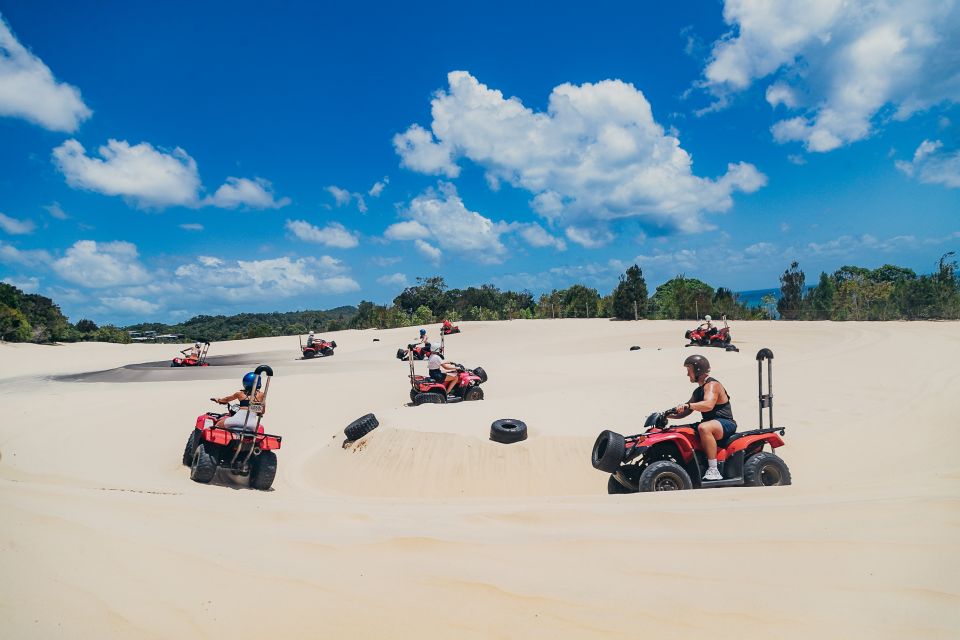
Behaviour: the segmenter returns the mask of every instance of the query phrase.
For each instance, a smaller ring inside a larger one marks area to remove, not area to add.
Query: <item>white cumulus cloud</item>
[[[43,249],[29,250],[21,250],[12,245],[0,241],[0,263],[9,264],[15,264],[27,266],[36,266],[50,263],[52,259],[50,253]]]
[[[32,233],[37,226],[30,220],[21,220],[10,217],[0,212],[0,229],[2,229],[7,233],[13,235],[23,235]]]
[[[453,184],[441,183],[438,190],[430,189],[413,199],[403,213],[409,220],[391,225],[385,232],[385,237],[394,240],[414,240],[419,250],[433,260],[439,259],[440,251],[469,252],[471,258],[486,263],[500,263],[506,250],[499,237],[510,229],[510,225],[502,222],[496,223],[476,212],[468,210]]]
[[[448,73],[449,89],[436,92],[432,102],[430,131],[416,124],[393,139],[403,165],[426,174],[459,175],[458,159],[464,157],[484,168],[489,182],[504,181],[533,193],[532,205],[539,214],[567,225],[634,217],[655,224],[697,231],[702,213],[729,210],[734,191],[752,192],[765,184],[765,176],[748,163],[729,164],[727,173],[716,180],[693,175],[691,157],[680,145],[680,140],[655,121],[649,101],[632,85],[615,79],[580,85],[563,84],[553,89],[545,113],[529,109],[516,97],[507,98],[499,91],[488,87],[463,70]]]
[[[960,188],[960,150],[943,151],[943,143],[938,140],[934,141],[924,140],[918,147],[911,162],[897,161],[894,165],[906,175],[917,178],[920,182],[928,184],[938,184],[951,188]]]
[[[539,225],[535,223],[529,224],[515,224],[518,233],[530,246],[538,248],[551,247],[559,251],[566,251],[566,243],[562,239],[554,237]]]
[[[336,294],[359,290],[359,285],[346,274],[346,266],[340,261],[329,256],[293,259],[286,257],[254,261],[228,261],[208,258],[180,266],[175,271],[176,277],[194,286],[203,285],[206,294],[218,300],[233,302],[288,297],[304,294]]]
[[[18,288],[25,293],[36,293],[39,288],[39,278],[35,277],[5,277],[0,281]]]
[[[380,196],[384,189],[389,183],[389,177],[385,176],[382,180],[376,182],[368,191],[368,195],[375,198]]]
[[[134,244],[122,241],[108,242],[98,242],[90,240],[82,240],[77,242],[66,251],[64,256],[52,263],[52,268],[63,280],[86,287],[95,288],[112,287],[144,283],[150,279],[148,272],[139,261],[137,248]]]
[[[84,120],[91,116],[92,112],[83,101],[79,89],[69,84],[57,81],[48,67],[17,40],[6,21],[0,15],[0,116],[22,118],[53,131],[74,132]]]
[[[101,303],[107,311],[124,315],[146,315],[153,314],[160,310],[162,306],[143,299],[130,296],[111,296],[99,298]]]
[[[338,248],[352,248],[358,246],[358,240],[356,236],[345,228],[341,223],[332,222],[321,229],[303,220],[287,220],[284,226],[298,238],[305,241]]]
[[[392,274],[382,276],[377,278],[377,282],[384,285],[389,285],[401,287],[405,287],[408,282],[407,276],[405,274],[397,272]]]
[[[281,208],[291,203],[290,199],[286,197],[276,200],[270,181],[260,178],[256,178],[252,180],[244,178],[228,177],[225,184],[218,188],[214,194],[203,202],[217,207],[231,209],[241,207],[247,207],[256,209]]]
[[[334,185],[331,185],[325,188],[334,198],[337,206],[342,206],[348,204],[352,197],[350,192]]]
[[[955,53],[960,32],[960,3],[937,0],[914,0],[905,3],[892,0],[797,0],[790,2],[769,2],[765,0],[726,0],[723,19],[734,29],[715,43],[701,84],[719,98],[721,107],[731,93],[745,89],[758,80],[774,77],[765,94],[771,105],[800,110],[798,114],[776,122],[771,131],[778,142],[800,141],[811,152],[825,152],[871,136],[875,121],[889,111],[895,119],[903,119],[944,101],[960,101],[960,80]]]

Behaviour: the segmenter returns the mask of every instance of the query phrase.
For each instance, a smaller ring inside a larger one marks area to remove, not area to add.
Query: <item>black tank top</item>
[[[728,401],[722,404],[716,404],[713,409],[707,412],[702,412],[703,421],[707,421],[719,418],[726,419],[736,423],[733,417],[729,394],[727,391]],[[709,383],[712,382],[720,382],[709,376],[703,386],[699,386],[693,393],[693,402],[699,402],[703,401],[704,395],[704,386]],[[726,391],[724,386],[724,393]]]

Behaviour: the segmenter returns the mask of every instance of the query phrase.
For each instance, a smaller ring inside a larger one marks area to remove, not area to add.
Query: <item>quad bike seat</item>
[[[780,431],[781,427],[769,428],[758,429],[741,432],[737,432],[717,441],[717,446],[720,448],[726,448],[736,440],[749,435],[756,435],[770,433],[776,431]]]

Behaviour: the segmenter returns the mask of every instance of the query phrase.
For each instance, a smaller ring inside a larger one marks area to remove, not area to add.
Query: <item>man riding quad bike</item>
[[[240,402],[236,405],[228,404],[228,414],[210,412],[199,415],[188,438],[183,455],[183,464],[191,467],[190,479],[200,483],[209,483],[214,477],[218,468],[226,469],[235,476],[248,476],[251,488],[267,491],[272,486],[277,470],[277,458],[274,450],[281,448],[282,436],[265,433],[261,420],[265,412],[265,402],[273,372],[268,365],[260,365],[256,370],[245,375],[243,381],[243,391],[239,392]],[[260,391],[263,376],[266,376],[266,383]],[[222,400],[213,399],[222,404]]]
[[[172,359],[170,367],[208,366],[206,358],[210,345],[209,341],[198,342],[191,347],[180,352],[185,357],[176,357]]]
[[[431,354],[436,353],[442,358],[444,355],[444,345],[443,338],[441,338],[440,348],[434,349],[432,344],[428,342],[421,342],[408,344],[407,349],[398,349],[396,356],[398,360],[407,360],[412,355],[413,359],[418,360],[423,360],[430,357]]]
[[[459,326],[454,326],[451,322],[447,320],[443,320],[441,330],[441,335],[448,335],[455,334],[460,332]]]
[[[607,488],[609,494],[735,486],[774,486],[791,484],[791,475],[785,462],[772,451],[784,445],[785,427],[774,427],[772,416],[773,401],[771,376],[773,353],[767,348],[758,351],[757,357],[760,382],[760,425],[758,429],[726,435],[716,442],[716,465],[721,479],[715,480],[702,479],[708,467],[705,451],[697,430],[698,424],[669,425],[668,420],[676,409],[653,413],[645,420],[643,433],[627,436],[608,430],[601,432],[594,445],[591,458],[594,468],[610,474]],[[763,360],[767,362],[768,393],[762,394]],[[763,425],[763,408],[769,409],[769,427]]]
[[[712,324],[712,320],[710,315],[706,315],[703,322],[695,329],[686,331],[685,336],[690,342],[686,346],[702,346],[727,347],[731,342],[729,326],[726,320],[726,316],[721,316],[724,324],[723,328],[718,328]]]
[[[327,341],[321,338],[317,340],[314,336],[314,332],[310,331],[305,344],[303,342],[301,337],[301,343],[302,359],[310,359],[319,356],[330,356],[334,355],[334,350],[337,346],[336,341]]]
[[[412,351],[408,357],[410,368],[409,378],[411,383],[410,398],[415,406],[427,403],[445,403],[452,402],[482,400],[484,395],[480,385],[487,381],[487,375],[482,367],[468,369],[458,363],[442,362],[440,370],[443,376],[427,376],[415,375]],[[438,360],[440,355],[433,354]]]

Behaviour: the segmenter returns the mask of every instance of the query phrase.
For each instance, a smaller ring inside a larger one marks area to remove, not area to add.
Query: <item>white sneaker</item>
[[[707,473],[703,476],[703,480],[711,481],[724,479],[717,468],[708,468]]]

